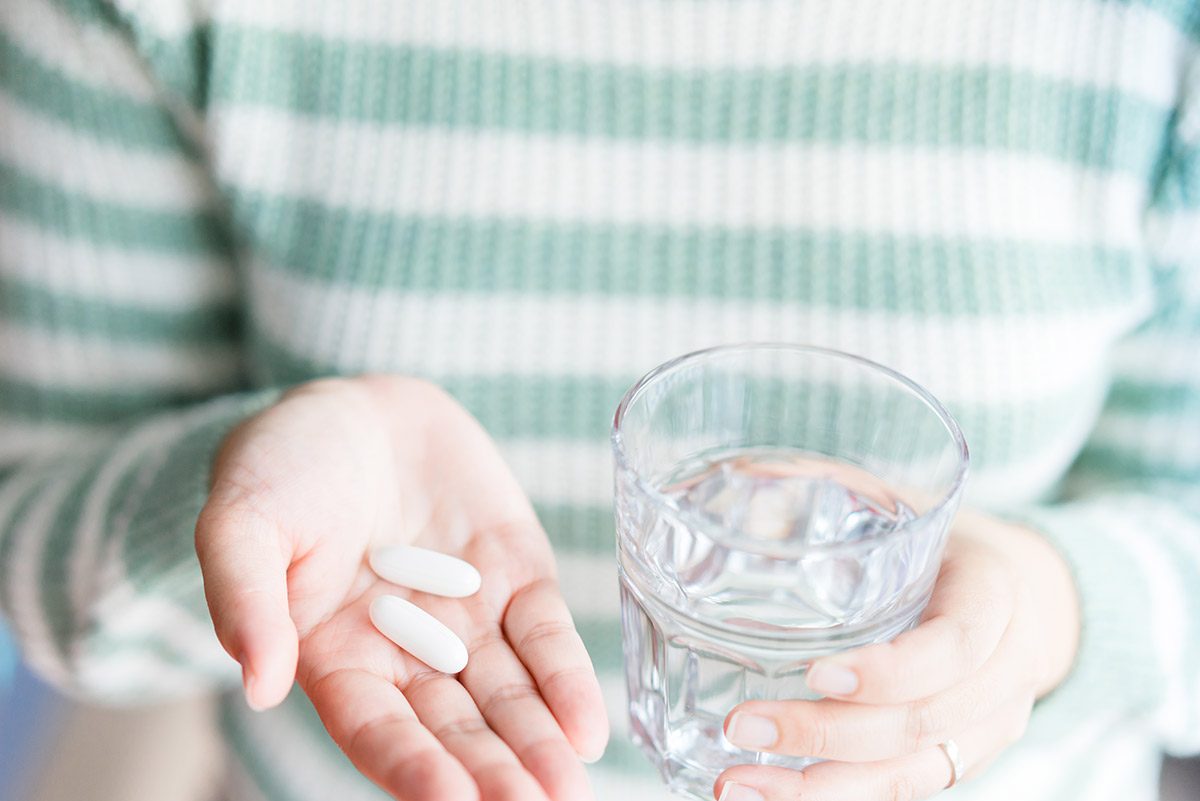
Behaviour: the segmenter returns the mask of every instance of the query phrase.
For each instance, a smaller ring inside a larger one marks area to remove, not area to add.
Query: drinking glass
[[[751,763],[800,768],[814,761],[737,749],[724,738],[721,725],[732,707],[748,699],[815,699],[803,680],[809,662],[818,657],[889,639],[915,625],[930,596],[947,536],[966,479],[969,452],[957,423],[935,397],[899,373],[863,358],[823,348],[777,344],[722,346],[683,356],[653,370],[634,385],[620,403],[614,419],[615,505],[624,651],[632,735],[673,790],[697,799],[710,799],[714,778],[728,766]]]

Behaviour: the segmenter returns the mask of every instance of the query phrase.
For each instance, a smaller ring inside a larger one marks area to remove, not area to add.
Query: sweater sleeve
[[[1063,708],[1105,710],[1152,730],[1167,750],[1182,753],[1200,751],[1200,71],[1197,60],[1185,80],[1185,98],[1175,117],[1172,134],[1145,218],[1145,236],[1156,279],[1158,304],[1154,315],[1116,347],[1112,359],[1113,379],[1108,399],[1092,436],[1065,480],[1061,501],[1017,514],[1054,541],[1074,569],[1084,615],[1081,649],[1073,675],[1044,704]]]
[[[247,391],[243,372],[232,248],[218,211],[215,192],[176,101],[169,99],[125,24],[100,3],[8,0],[0,4],[0,607],[31,666],[63,688],[109,701],[148,700],[236,678],[235,664],[220,650],[208,618],[192,541],[195,521],[206,494],[211,456],[227,429],[274,399],[273,391]]]

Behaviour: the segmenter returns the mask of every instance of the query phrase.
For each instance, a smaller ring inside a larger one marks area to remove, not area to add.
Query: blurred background
[[[0,801],[203,801],[220,800],[221,748],[212,700],[202,698],[142,710],[118,710],[87,706],[65,699],[22,667],[11,642],[0,628]],[[1167,760],[1164,765],[1161,801],[1200,801],[1200,760]]]

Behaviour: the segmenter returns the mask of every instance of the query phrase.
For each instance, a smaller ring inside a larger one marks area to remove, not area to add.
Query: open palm
[[[213,620],[222,645],[242,664],[247,701],[260,709],[279,703],[296,680],[308,695],[332,737],[366,776],[403,801],[469,801],[474,798],[573,801],[590,796],[580,759],[598,758],[608,733],[598,683],[556,584],[553,554],[529,504],[483,429],[443,392],[423,382],[389,377],[318,381],[290,393],[228,435],[214,466],[211,495],[198,524],[196,542]],[[386,593],[408,598],[454,630],[468,646],[469,662],[457,677],[437,672],[399,649],[376,630],[367,616],[371,600]],[[445,598],[405,590],[378,578],[365,564],[369,549],[387,543],[410,543],[458,556],[480,569],[481,591],[467,598]]]

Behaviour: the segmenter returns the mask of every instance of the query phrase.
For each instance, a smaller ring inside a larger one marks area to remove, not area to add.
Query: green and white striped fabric
[[[211,634],[191,540],[211,454],[224,433],[286,386],[321,375],[379,369],[433,378],[459,397],[501,443],[555,542],[568,595],[621,725],[623,720],[606,427],[623,388],[657,362],[702,345],[751,339],[804,341],[854,351],[896,367],[928,386],[960,417],[976,461],[968,502],[1041,527],[1073,562],[1087,611],[1081,655],[1071,679],[1037,708],[1029,735],[984,777],[949,794],[970,801],[1152,799],[1161,750],[1200,751],[1200,4],[1186,0],[452,0],[5,0],[0,6],[0,604],[34,665],[60,685],[100,698],[138,701],[236,684],[236,671]],[[232,746],[231,798],[276,801],[378,798],[338,752],[299,693],[278,711],[252,716],[233,695],[223,716]],[[619,730],[594,778],[602,798],[662,799],[665,793]]]

